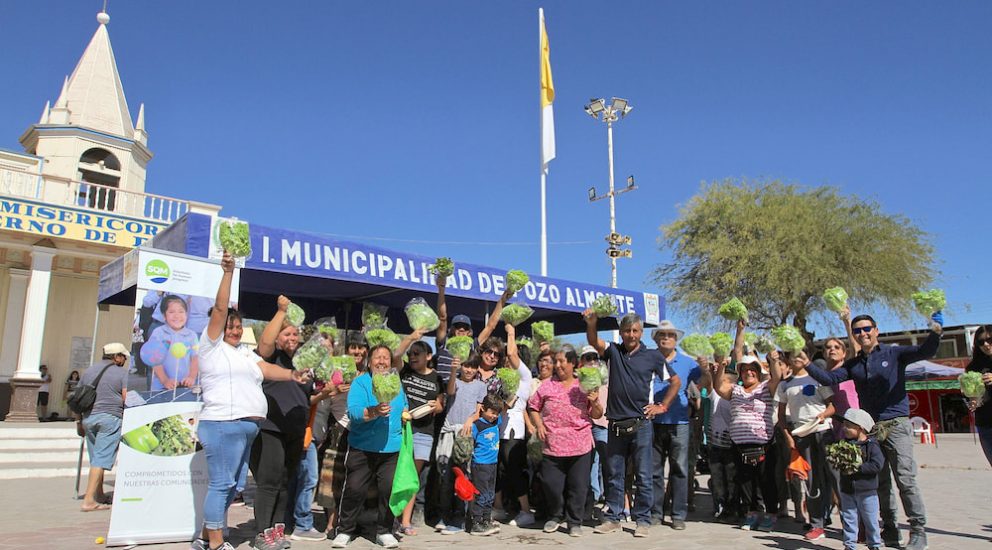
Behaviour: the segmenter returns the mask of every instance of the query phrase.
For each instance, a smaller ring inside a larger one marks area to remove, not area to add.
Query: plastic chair
[[[916,416],[910,418],[913,430],[912,432],[914,436],[919,435],[921,439],[921,443],[930,444],[935,444],[935,438],[930,423],[921,417]]]

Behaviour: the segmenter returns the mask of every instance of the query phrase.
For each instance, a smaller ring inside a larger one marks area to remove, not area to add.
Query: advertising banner
[[[117,479],[107,544],[111,546],[161,542],[190,541],[202,525],[202,507],[208,482],[204,452],[197,442],[196,431],[201,407],[197,350],[200,336],[206,327],[223,271],[215,261],[161,252],[139,249],[135,266],[137,286],[132,343],[132,361],[127,382],[127,395],[117,467]],[[237,297],[240,272],[235,270],[232,286],[232,298]]]

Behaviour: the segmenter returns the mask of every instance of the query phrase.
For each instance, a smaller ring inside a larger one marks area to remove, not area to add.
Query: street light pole
[[[607,126],[609,178],[609,190],[607,194],[598,196],[594,187],[589,189],[588,196],[591,203],[608,197],[610,208],[610,232],[605,239],[609,245],[606,252],[611,261],[611,288],[617,288],[617,259],[623,257],[629,258],[633,255],[630,249],[621,249],[620,246],[632,244],[630,236],[620,235],[616,229],[616,215],[615,202],[616,196],[636,189],[633,176],[628,177],[626,188],[619,190],[615,190],[613,140],[613,131],[612,124],[627,115],[632,109],[627,100],[614,97],[608,105],[601,99],[592,99],[585,109],[586,113],[598,120],[605,122]]]

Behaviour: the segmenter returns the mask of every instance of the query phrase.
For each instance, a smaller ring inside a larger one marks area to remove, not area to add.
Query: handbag
[[[747,444],[743,445],[739,445],[738,450],[741,455],[742,462],[750,466],[754,466],[765,460],[766,445],[761,444]]]
[[[389,498],[389,508],[394,516],[399,517],[402,513],[411,499],[415,497],[420,487],[419,477],[414,460],[412,427],[407,421],[404,426],[401,446],[394,475],[391,492]]]
[[[615,437],[624,437],[632,435],[641,427],[645,420],[643,417],[636,417],[634,418],[609,422],[609,430]]]
[[[92,384],[78,384],[67,400],[67,405],[70,410],[77,414],[84,415],[89,414],[95,403],[97,395],[97,388],[106,370],[113,365],[108,363],[100,372]]]

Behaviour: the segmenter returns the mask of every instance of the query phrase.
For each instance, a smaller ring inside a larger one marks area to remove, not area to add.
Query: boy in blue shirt
[[[472,423],[471,430],[474,446],[471,468],[471,479],[479,493],[472,504],[472,524],[470,535],[488,536],[499,532],[499,527],[491,518],[495,493],[497,460],[499,449],[500,431],[503,422],[501,414],[505,406],[500,398],[490,393],[482,400],[480,417]]]

